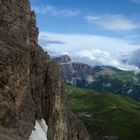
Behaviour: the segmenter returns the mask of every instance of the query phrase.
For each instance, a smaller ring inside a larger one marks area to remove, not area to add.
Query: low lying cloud
[[[138,71],[140,72],[139,68],[136,66],[125,64],[116,57],[112,55],[108,52],[103,51],[95,49],[96,50],[92,49],[94,50],[84,50],[77,53],[76,54],[77,57],[81,58],[85,58],[85,63],[87,59],[91,59],[87,62],[91,61],[90,62],[94,61],[92,62],[95,63],[97,65],[106,65],[116,67],[122,70],[129,71],[135,71],[139,72]]]
[[[119,15],[109,15],[93,16],[89,15],[84,18],[90,23],[94,25],[96,25],[102,27],[102,28],[116,31],[128,31],[136,29],[140,27],[138,24],[132,21],[126,17]]]
[[[40,44],[44,49],[50,53],[50,55],[57,55],[68,54],[75,60],[84,62],[89,64],[93,66],[94,65],[107,65],[116,67],[120,69],[127,70],[138,70],[138,68],[134,66],[128,65],[125,64],[121,62],[120,53],[121,55],[124,53],[128,53],[135,49],[140,48],[140,45],[135,45],[131,44],[131,42],[122,39],[104,36],[95,35],[85,34],[58,34],[54,33],[40,32],[39,38],[40,42]],[[54,39],[61,42],[66,42],[63,44],[44,44],[43,45],[42,40],[52,40]]]
[[[44,6],[32,6],[32,7],[35,11],[36,12],[39,14],[49,14],[53,16],[66,17],[78,16],[80,14],[80,10],[76,9],[70,9],[64,8],[66,9],[61,9],[51,5],[48,5]]]

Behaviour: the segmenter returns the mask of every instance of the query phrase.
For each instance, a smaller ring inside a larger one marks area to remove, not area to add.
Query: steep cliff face
[[[90,65],[79,62],[75,62],[71,61],[71,58],[70,57],[66,55],[62,55],[62,56],[52,58],[52,61],[57,64],[59,64],[61,72],[62,79],[64,83],[71,83],[73,85],[79,86],[83,85],[87,85],[95,80],[95,75],[94,70]]]
[[[35,14],[30,9],[30,5],[28,0],[0,0],[0,140],[28,140],[32,130],[35,124],[35,121],[44,118],[48,126],[48,140],[88,140],[90,139],[85,127],[68,109],[65,99],[65,92],[62,86],[59,73],[59,69],[56,65],[51,62],[49,58],[40,47],[37,42],[38,34],[38,28],[36,27]]]

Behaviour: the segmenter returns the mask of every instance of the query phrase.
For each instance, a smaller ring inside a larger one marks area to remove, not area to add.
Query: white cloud
[[[128,31],[136,29],[140,27],[138,24],[132,21],[126,17],[119,15],[107,15],[95,16],[91,16],[89,15],[84,18],[88,21],[88,22],[92,24],[97,25],[105,29],[107,29],[117,31]]]
[[[138,68],[132,66],[121,64],[119,56],[122,55],[124,53],[128,53],[135,49],[140,48],[140,45],[134,45],[129,42],[129,41],[117,38],[103,36],[84,34],[58,34],[54,33],[40,32],[39,38],[40,42],[40,45],[52,55],[60,55],[65,53],[70,55],[72,58],[73,59],[80,61],[86,62],[92,65],[100,64],[105,65],[115,66],[122,69],[136,69]],[[62,44],[50,44],[46,43],[46,45],[42,43],[42,40],[54,40],[54,39],[61,42],[66,42]]]
[[[94,50],[83,50],[79,52],[75,53],[77,54],[75,55],[79,57],[79,59],[85,57],[83,58],[91,59],[91,61],[92,61],[97,65],[106,65],[116,67],[122,70],[126,70],[133,71],[133,70],[138,72],[138,71],[140,72],[139,68],[135,66],[131,65],[125,64],[119,60],[119,59],[108,52],[103,51],[95,49],[96,50],[92,49]]]
[[[80,14],[80,10],[76,9],[70,9],[64,8],[66,9],[61,9],[51,5],[47,5],[45,6],[33,6],[33,8],[37,13],[42,14],[49,14],[53,16],[67,17],[78,16]]]

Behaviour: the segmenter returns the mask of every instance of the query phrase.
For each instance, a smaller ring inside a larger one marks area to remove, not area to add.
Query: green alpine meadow
[[[94,90],[91,89],[79,88],[71,85],[65,84],[65,88],[67,92],[68,96],[68,104],[70,105],[71,109],[84,123],[87,127],[89,131],[93,134],[93,137],[96,137],[96,135],[113,136],[117,136],[118,139],[123,140],[139,140],[140,134],[140,102],[134,100],[129,97],[121,95],[117,95],[112,93],[107,93],[103,94]]]

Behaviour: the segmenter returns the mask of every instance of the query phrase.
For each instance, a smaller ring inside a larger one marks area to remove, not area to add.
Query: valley
[[[108,137],[114,137],[115,140],[119,139],[120,140],[139,140],[140,136],[140,102],[138,102],[128,97],[122,95],[118,95],[111,93],[109,93],[103,94],[94,90],[90,89],[79,88],[71,85],[65,85],[66,90],[68,95],[68,103],[70,106],[72,110],[84,123],[87,127],[90,133],[94,138],[99,137],[99,136],[103,138]]]
[[[140,97],[140,74],[133,71],[126,71],[110,66],[99,66],[97,65],[93,67],[87,64],[79,62],[72,61],[70,57],[66,55],[61,56],[52,58],[53,62],[54,62],[60,66],[61,75],[66,91],[68,97],[67,98],[68,103],[71,109],[83,122],[87,127],[90,134],[92,138],[90,139],[109,140],[139,140],[140,136],[140,101],[139,103]]]

